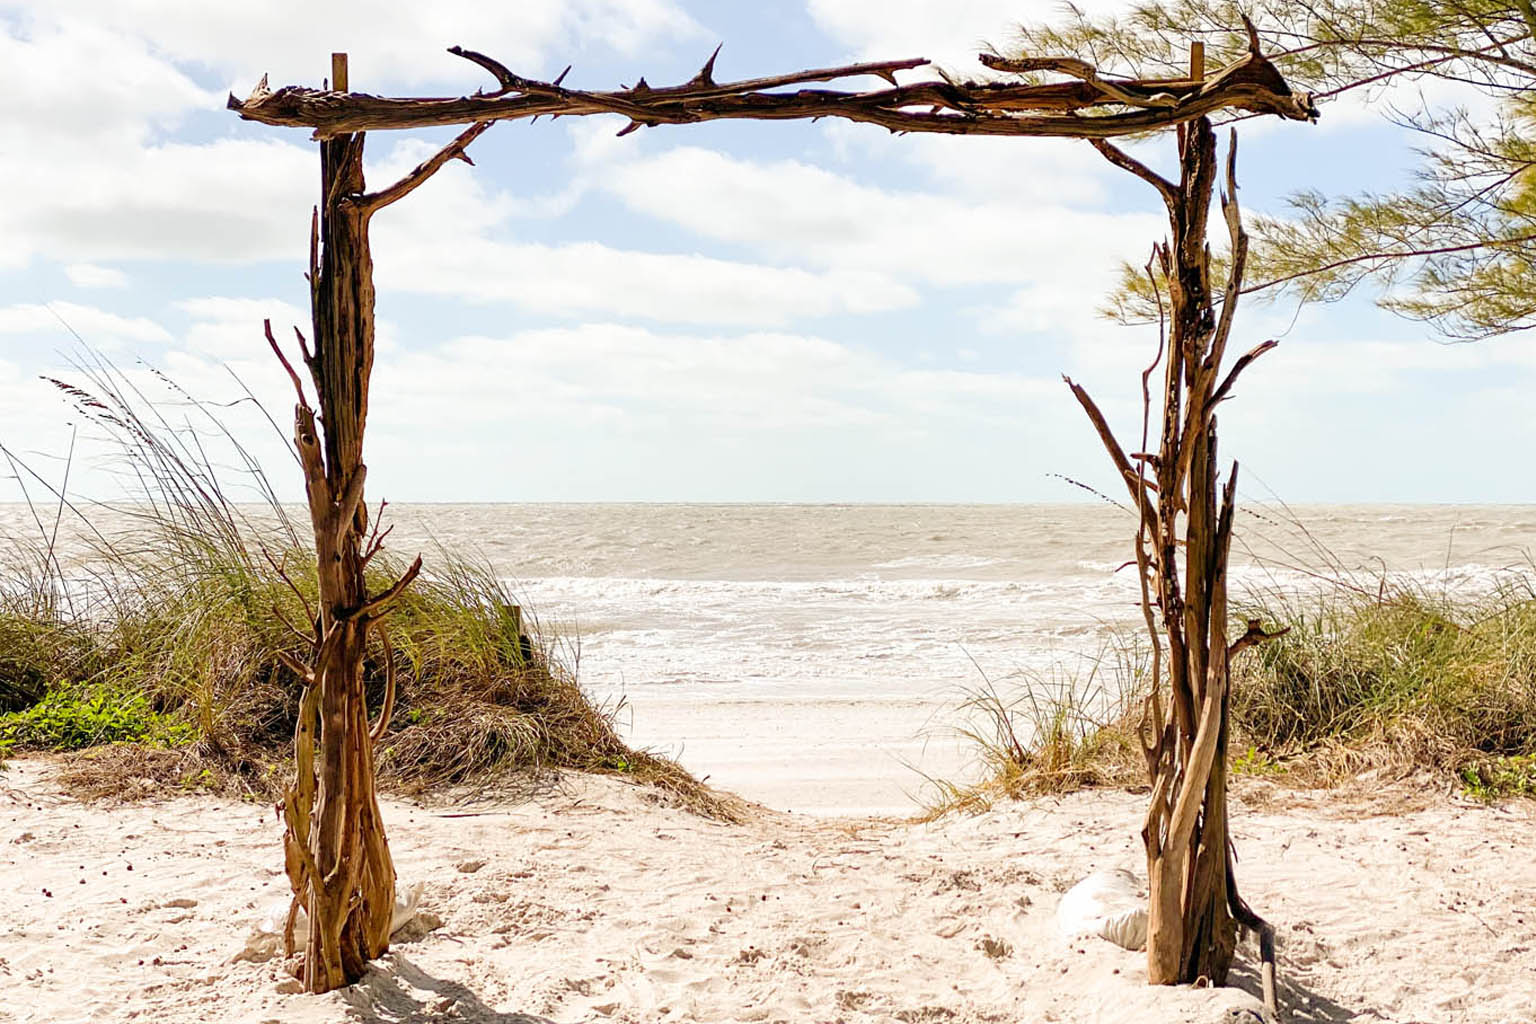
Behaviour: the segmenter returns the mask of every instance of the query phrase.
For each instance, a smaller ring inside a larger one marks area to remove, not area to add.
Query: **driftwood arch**
[[[1230,161],[1225,209],[1237,258],[1217,321],[1204,231],[1216,174],[1215,141],[1207,114],[1234,109],[1304,121],[1318,116],[1309,96],[1293,93],[1261,51],[1251,24],[1249,53],[1207,77],[1199,44],[1192,48],[1190,74],[1180,79],[1130,80],[1108,76],[1076,57],[979,58],[1001,78],[985,81],[942,80],[901,85],[894,73],[928,65],[923,58],[846,65],[728,83],[714,79],[717,49],[693,78],[681,85],[593,92],[526,78],[485,54],[457,47],[449,51],[492,74],[496,88],[460,97],[396,98],[349,92],[345,54],[333,55],[331,88],[269,87],[265,78],[245,101],[231,96],[227,106],[245,120],[311,129],[321,152],[321,196],[311,232],[312,351],[300,333],[299,347],[317,395],[318,411],[268,328],[268,338],[297,390],[295,437],[304,471],[319,565],[320,599],[310,663],[290,666],[306,683],[295,739],[296,777],[282,804],[287,872],[294,895],[288,939],[300,907],[310,915],[302,982],[313,993],[355,982],[388,945],[395,877],[374,787],[373,746],[388,720],[369,725],[360,672],[368,635],[420,569],[420,560],[382,593],[369,594],[363,572],[383,539],[364,501],[363,443],[373,351],[374,296],[368,229],[372,215],[417,188],[497,120],[617,113],[630,118],[621,135],[643,127],[724,119],[780,120],[837,117],[905,132],[1090,139],[1112,161],[1155,185],[1168,208],[1173,239],[1158,250],[1169,285],[1171,329],[1159,356],[1166,373],[1158,451],[1127,452],[1084,390],[1071,385],[1106,445],[1140,512],[1136,544],[1148,627],[1163,662],[1162,636],[1167,636],[1167,695],[1158,676],[1148,703],[1144,742],[1153,794],[1144,832],[1153,895],[1147,969],[1153,984],[1224,979],[1235,948],[1234,919],[1271,934],[1236,893],[1227,827],[1224,755],[1229,657],[1261,634],[1226,641],[1225,569],[1236,469],[1218,505],[1214,407],[1227,396],[1233,379],[1264,347],[1248,354],[1220,378],[1245,249]],[[391,186],[369,193],[363,175],[364,132],[468,124],[451,143]],[[1106,140],[1172,127],[1179,130],[1181,179],[1164,181]],[[874,75],[888,84],[869,91],[809,87]],[[1177,550],[1188,551],[1182,576]]]

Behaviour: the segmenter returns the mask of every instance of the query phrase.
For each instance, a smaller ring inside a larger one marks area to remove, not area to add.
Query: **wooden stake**
[[[1205,80],[1205,45],[1203,41],[1192,41],[1190,45],[1190,55],[1189,64],[1191,80],[1198,83]],[[344,61],[346,55],[342,55]]]
[[[344,52],[332,52],[331,57],[331,82],[332,90],[338,92],[349,92],[348,71],[348,55]]]

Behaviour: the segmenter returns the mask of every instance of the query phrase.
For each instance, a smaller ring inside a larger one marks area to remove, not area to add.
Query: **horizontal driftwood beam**
[[[682,85],[654,88],[642,80],[629,90],[585,91],[560,85],[518,77],[490,57],[455,47],[453,52],[493,73],[499,87],[495,92],[453,97],[389,97],[288,86],[272,91],[264,80],[246,101],[230,97],[228,106],[243,118],[273,125],[310,128],[320,138],[355,132],[416,128],[549,116],[620,114],[631,119],[629,128],[724,119],[782,120],[830,117],[880,125],[893,131],[1014,136],[1109,138],[1171,126],[1225,109],[1241,109],[1301,121],[1317,117],[1309,96],[1292,93],[1274,66],[1255,50],[1204,81],[1111,80],[1079,61],[1041,60],[1026,62],[1030,70],[1049,69],[1071,74],[1072,81],[1043,83],[1010,81],[969,82],[937,81],[897,85],[893,72],[926,66],[922,58],[850,65],[724,84],[713,81],[713,55],[696,77]],[[887,79],[889,87],[863,91],[795,87],[871,75]],[[1010,71],[1014,64],[995,58],[985,62],[999,70]]]

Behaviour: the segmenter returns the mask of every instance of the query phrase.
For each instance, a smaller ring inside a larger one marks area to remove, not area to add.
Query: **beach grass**
[[[60,385],[84,415],[119,443],[121,459],[142,487],[132,500],[110,508],[73,501],[6,453],[55,504],[46,511],[33,507],[37,536],[14,538],[0,573],[0,752],[69,752],[60,777],[80,796],[111,799],[178,789],[212,789],[268,799],[286,785],[302,684],[282,659],[309,660],[317,590],[313,550],[253,459],[207,407],[187,398],[192,415],[172,424],[110,363],[83,364],[84,385]],[[375,747],[380,780],[389,789],[418,793],[539,777],[563,769],[620,775],[654,786],[704,813],[732,817],[734,806],[702,785],[674,762],[625,745],[614,726],[618,707],[599,707],[576,679],[574,647],[522,611],[504,583],[484,561],[439,548],[426,553],[424,572],[395,605],[374,638],[364,673],[371,715],[377,715],[384,701],[389,651],[398,689],[390,727]],[[57,549],[57,522],[68,517],[91,549],[65,567]],[[369,567],[374,589],[386,587],[405,567],[386,550]],[[224,485],[231,464],[260,499],[255,505],[232,502]],[[220,472],[209,449],[221,441]]]
[[[1338,589],[1320,596],[1271,595],[1254,607],[1266,622],[1291,626],[1289,633],[1244,655],[1234,666],[1232,710],[1234,732],[1252,765],[1274,775],[1291,774],[1306,782],[1344,781],[1370,770],[1404,774],[1423,769],[1460,780],[1468,791],[1490,798],[1522,792],[1520,766],[1536,755],[1536,598],[1529,575],[1509,572],[1491,591],[1468,594],[1383,580],[1373,593]]]
[[[1482,800],[1536,795],[1536,597],[1529,572],[1510,571],[1492,587],[1469,592],[1411,584],[1381,574],[1369,587],[1356,578],[1306,593],[1276,590],[1246,595],[1233,622],[1238,633],[1246,619],[1259,618],[1269,631],[1290,627],[1283,636],[1242,653],[1233,662],[1229,753],[1233,772],[1298,786],[1347,786],[1368,773],[1377,778],[1437,777]],[[964,696],[962,735],[969,740],[980,767],[976,783],[937,782],[928,803],[929,814],[984,809],[996,801],[1097,786],[1140,786],[1146,783],[1137,734],[1147,677],[1145,643],[1126,634],[1079,673],[1037,672],[1022,674],[1002,690],[990,683]]]

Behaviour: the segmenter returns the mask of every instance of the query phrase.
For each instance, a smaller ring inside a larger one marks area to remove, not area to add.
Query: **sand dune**
[[[263,805],[194,797],[114,808],[84,806],[58,793],[45,762],[18,761],[0,778],[6,930],[0,936],[0,972],[10,985],[0,1020],[22,1022],[468,1022],[605,1021],[1198,1022],[1258,1020],[1250,945],[1230,990],[1154,989],[1143,985],[1143,957],[1098,939],[1067,942],[1054,929],[1058,894],[1093,869],[1138,868],[1141,797],[1112,791],[1003,807],[988,815],[917,826],[882,820],[803,819],[764,811],[744,826],[704,821],[615,780],[574,778],[531,798],[432,807],[391,800],[385,807],[403,885],[426,882],[417,925],[359,986],[320,998],[297,994],[281,960],[232,962],[265,909],[285,894],[274,815]],[[1376,815],[1370,807],[1248,783],[1238,791],[1236,830],[1245,896],[1279,925],[1283,993],[1294,1021],[1527,1022],[1536,1019],[1536,820],[1529,807],[1477,808],[1429,795],[1407,813]]]

